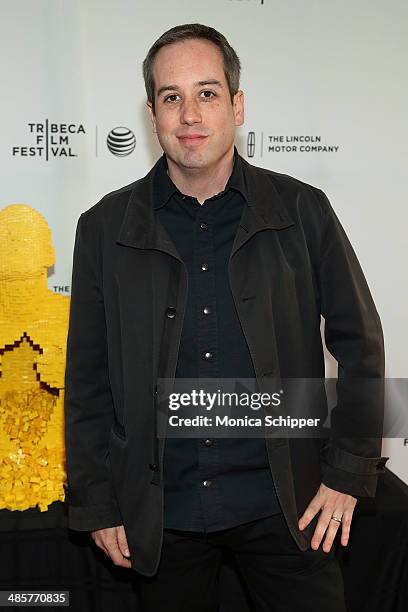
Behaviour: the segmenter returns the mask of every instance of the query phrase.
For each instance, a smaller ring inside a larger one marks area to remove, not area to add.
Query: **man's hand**
[[[125,533],[124,526],[120,525],[115,527],[107,528],[91,531],[91,536],[97,546],[102,549],[113,562],[114,564],[122,567],[131,568],[130,554]]]
[[[324,552],[329,552],[340,525],[342,525],[341,545],[346,546],[348,542],[351,522],[354,508],[358,500],[350,495],[338,492],[328,487],[322,483],[317,493],[306,509],[303,515],[299,520],[299,529],[303,530],[321,509],[321,512],[311,543],[312,548],[317,550],[325,534],[326,536],[322,547]],[[333,516],[337,518],[341,519],[341,523],[332,519]]]

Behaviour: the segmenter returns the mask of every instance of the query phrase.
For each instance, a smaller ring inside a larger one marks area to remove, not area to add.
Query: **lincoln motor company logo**
[[[277,153],[338,153],[341,145],[330,142],[326,142],[326,139],[322,135],[305,133],[295,134],[268,134],[262,131],[258,132],[253,131],[249,131],[247,135],[247,157],[252,158],[256,155],[263,157],[264,154]]]
[[[255,132],[251,131],[248,133],[247,140],[247,154],[248,158],[250,158],[254,157],[255,153]]]

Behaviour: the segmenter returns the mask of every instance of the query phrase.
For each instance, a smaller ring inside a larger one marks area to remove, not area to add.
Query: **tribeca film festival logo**
[[[45,122],[31,122],[27,123],[28,131],[31,140],[30,144],[21,146],[19,145],[12,147],[12,155],[15,157],[36,157],[41,158],[48,162],[50,158],[69,158],[78,156],[73,146],[77,139],[87,134],[83,124],[67,123],[54,123],[46,119]]]
[[[247,154],[248,158],[253,158],[257,153],[261,158],[264,153],[338,153],[340,146],[330,143],[325,143],[323,137],[319,135],[294,134],[286,135],[279,134],[265,135],[263,131],[258,134],[253,131],[249,131],[247,137]]]

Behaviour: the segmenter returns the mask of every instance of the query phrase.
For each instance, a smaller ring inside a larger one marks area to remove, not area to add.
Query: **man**
[[[94,541],[117,565],[135,569],[143,611],[215,610],[215,585],[223,550],[233,552],[256,610],[345,610],[341,576],[333,551],[337,531],[346,546],[357,496],[375,496],[378,474],[384,470],[380,439],[344,437],[323,442],[315,438],[197,439],[159,439],[157,433],[157,379],[252,377],[261,382],[274,377],[324,378],[324,362],[320,331],[320,315],[324,315],[326,344],[339,363],[341,377],[382,378],[384,369],[381,325],[360,266],[340,224],[323,192],[293,178],[249,165],[234,148],[235,129],[244,123],[244,94],[239,88],[240,60],[223,35],[213,29],[194,23],[171,28],[151,47],[143,66],[150,117],[164,154],[146,177],[106,196],[79,218],[75,245],[66,376],[66,432],[69,520],[72,529],[91,531]],[[341,415],[347,404],[340,390],[337,409]]]

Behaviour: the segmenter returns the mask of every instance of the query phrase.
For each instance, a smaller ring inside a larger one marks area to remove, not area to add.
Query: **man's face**
[[[155,89],[155,111],[149,106],[151,119],[161,145],[169,160],[182,169],[212,169],[233,149],[236,126],[242,125],[244,120],[243,95],[242,90],[236,93],[232,102],[225,75],[222,55],[217,46],[207,40],[193,39],[165,46],[158,53],[155,59],[153,70]]]

